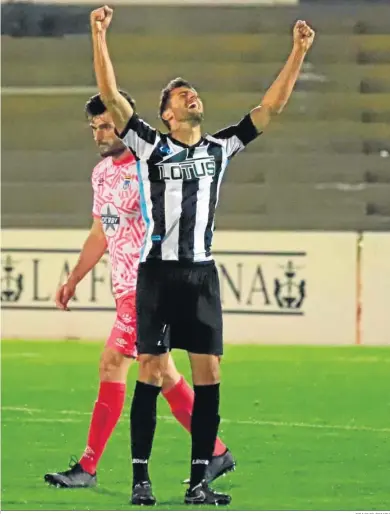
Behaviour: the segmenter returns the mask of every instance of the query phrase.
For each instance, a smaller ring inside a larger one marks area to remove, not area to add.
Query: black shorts
[[[180,348],[192,353],[203,354],[222,355],[223,351],[222,330],[222,313],[218,273],[214,262],[200,263],[183,263],[168,261],[151,261],[140,264],[138,273],[136,306],[137,310],[137,349],[139,354],[161,354],[173,348]]]

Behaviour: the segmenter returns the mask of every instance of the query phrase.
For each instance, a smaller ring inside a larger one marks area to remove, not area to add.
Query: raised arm
[[[258,131],[262,132],[269,122],[272,116],[281,112],[288,101],[291,95],[296,82],[305,57],[313,42],[315,33],[305,21],[298,20],[295,25],[293,32],[293,48],[287,61],[276,79],[265,94],[260,105],[252,110],[250,114],[253,123]]]
[[[119,93],[113,67],[108,50],[106,39],[107,29],[111,22],[113,14],[113,10],[107,6],[104,6],[92,11],[90,17],[93,47],[94,68],[99,92],[103,102],[112,116],[116,128],[119,133],[123,131],[133,114],[133,109],[127,100]]]

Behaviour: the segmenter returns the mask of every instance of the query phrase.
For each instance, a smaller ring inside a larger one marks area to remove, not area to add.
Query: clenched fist
[[[112,9],[106,5],[91,12],[90,17],[91,27],[93,31],[100,32],[105,32],[110,24],[113,16],[113,9]]]
[[[314,30],[304,21],[298,20],[295,25],[293,30],[293,34],[294,46],[295,46],[306,52],[308,51],[312,44],[315,36]]]

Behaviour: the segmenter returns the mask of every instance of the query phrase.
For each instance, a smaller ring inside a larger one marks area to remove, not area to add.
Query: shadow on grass
[[[102,487],[95,487],[97,488],[92,488],[90,489],[91,493],[92,493],[98,496],[100,495],[105,496],[114,497],[122,501],[129,502],[130,495],[130,491],[128,494],[114,490],[112,490]]]

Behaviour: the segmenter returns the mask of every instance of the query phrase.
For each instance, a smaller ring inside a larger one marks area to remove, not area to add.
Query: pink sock
[[[87,446],[80,461],[81,466],[89,473],[94,474],[99,461],[102,455],[108,440],[120,417],[123,409],[125,398],[126,384],[115,382],[101,382],[99,390],[98,397],[93,410],[89,432]]]
[[[182,376],[175,386],[173,386],[170,390],[163,392],[163,395],[169,404],[173,415],[185,429],[189,432],[191,431],[191,422],[194,400],[194,391]],[[218,456],[223,454],[227,449],[224,443],[217,437],[214,449],[213,456]]]

